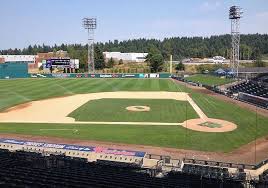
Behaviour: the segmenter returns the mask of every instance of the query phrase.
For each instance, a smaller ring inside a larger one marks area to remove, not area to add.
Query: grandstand
[[[0,152],[0,186],[17,187],[98,187],[179,187],[183,188],[194,187],[206,187],[210,188],[217,187],[242,187],[241,181],[235,181],[230,178],[225,178],[219,179],[199,176],[201,175],[184,172],[174,171],[167,172],[155,171],[162,176],[156,177],[154,173],[149,169],[138,167],[129,163],[112,162],[100,160],[93,162],[88,162],[87,160],[77,157],[70,157],[63,155],[43,155],[40,153],[22,151],[10,152],[11,151],[1,149]]]
[[[177,160],[167,156],[156,156],[138,151],[129,151],[113,149],[94,147],[71,145],[51,143],[27,141],[10,139],[0,139],[0,174],[0,186],[17,187],[121,187],[180,187],[184,188],[193,187],[204,187],[208,188],[221,187],[228,187],[241,188],[246,185],[261,184],[260,180],[263,180],[267,176],[261,176],[268,168],[267,160],[257,165],[248,165],[190,159]],[[256,178],[256,182],[251,180]]]
[[[145,169],[141,169],[128,165],[121,165],[114,166],[114,163],[91,162],[89,163],[79,158],[71,158],[59,155],[42,156],[41,154],[25,152],[10,152],[6,150],[0,150],[0,163],[2,168],[0,170],[0,186],[19,187],[101,187],[178,187],[182,188],[195,187],[201,187],[212,188],[221,186],[224,187],[242,187],[241,182],[228,180],[224,181],[220,181],[216,179],[202,178],[198,175],[189,175],[179,172],[169,172],[162,178],[151,176]]]
[[[232,85],[229,89],[234,93],[238,93],[241,92],[257,96],[265,98],[268,98],[268,89],[264,87],[249,81],[244,81],[246,82],[243,82],[237,85],[233,86]]]
[[[230,94],[234,96],[239,100],[247,102],[264,108],[268,108],[268,84],[267,79],[268,81],[268,75],[266,74],[260,74],[260,75],[250,80],[243,81],[229,87],[227,89]]]

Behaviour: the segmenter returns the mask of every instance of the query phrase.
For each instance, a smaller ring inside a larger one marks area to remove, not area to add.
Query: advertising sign
[[[110,74],[100,74],[100,78],[112,78],[112,75]]]
[[[61,78],[66,78],[70,77],[70,74],[52,74],[52,77]]]
[[[74,67],[75,69],[79,69],[79,59],[74,59]]]
[[[139,74],[139,78],[144,78],[144,74]]]
[[[150,78],[159,78],[159,74],[150,74]]]
[[[18,145],[31,146],[36,147],[53,148],[58,149],[73,150],[87,152],[93,152],[100,153],[117,155],[130,156],[143,157],[145,156],[145,152],[133,151],[125,150],[113,149],[104,147],[100,147],[82,146],[75,145],[59,144],[53,143],[37,142],[20,140],[8,139],[0,139],[0,143],[14,144]]]
[[[122,78],[135,78],[137,76],[134,74],[122,74]]]

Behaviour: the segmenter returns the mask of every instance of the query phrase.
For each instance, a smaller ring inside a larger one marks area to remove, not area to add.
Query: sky
[[[0,0],[0,49],[17,48],[23,48],[29,45],[40,44],[52,45],[64,43],[67,44],[80,43],[85,44],[87,41],[87,33],[82,26],[82,18],[87,17],[97,17],[97,28],[95,32],[95,40],[99,42],[106,42],[110,40],[125,40],[137,38],[153,38],[160,39],[172,37],[193,36],[207,36],[225,34],[230,33],[230,21],[228,17],[229,6],[236,5],[243,7],[244,14],[241,20],[241,33],[245,34],[252,33],[268,33],[268,0],[173,0]]]

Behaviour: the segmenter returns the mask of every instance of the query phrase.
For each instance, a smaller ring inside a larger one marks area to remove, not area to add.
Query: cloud
[[[217,1],[212,1],[214,2],[208,1],[203,2],[200,6],[200,10],[203,11],[207,12],[208,11],[214,11],[218,9],[221,5],[221,2]]]

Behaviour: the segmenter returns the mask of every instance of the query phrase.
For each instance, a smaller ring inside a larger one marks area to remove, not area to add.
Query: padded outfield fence
[[[104,74],[86,73],[54,73],[50,74],[29,74],[28,77],[33,78],[170,78],[171,76],[171,74],[167,73],[139,73],[131,74],[127,73],[113,74]]]
[[[18,62],[19,63],[6,63],[0,64],[0,79],[4,79],[25,78],[170,78],[172,74],[166,73],[138,73],[131,74],[133,73],[128,73],[112,74],[114,73],[109,74],[105,74],[85,73],[59,73],[45,74],[41,74],[35,73],[37,74],[32,74],[28,73],[28,66],[26,63],[22,63]]]
[[[20,78],[25,78],[29,77],[28,70],[28,64],[24,63],[19,63],[19,62],[17,63],[6,63],[0,64],[0,79]]]

